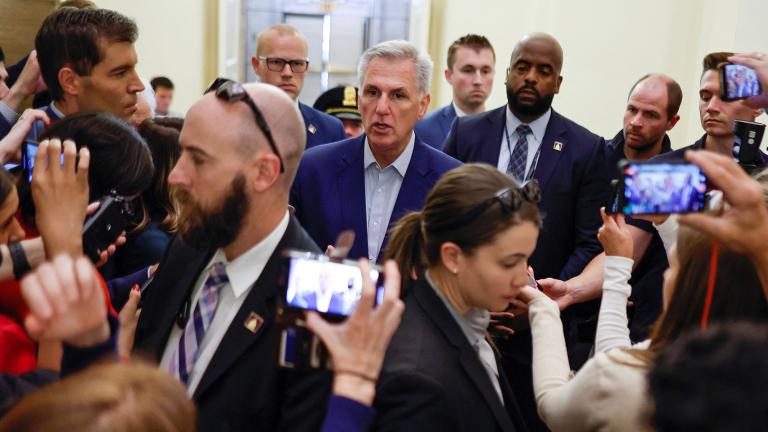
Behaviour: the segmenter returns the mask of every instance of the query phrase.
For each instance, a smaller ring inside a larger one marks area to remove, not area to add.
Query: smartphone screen
[[[755,70],[746,66],[733,64],[723,64],[721,71],[721,91],[723,100],[736,100],[758,95],[762,92],[762,87]]]
[[[664,214],[698,212],[704,210],[706,202],[707,181],[705,176],[697,166],[689,163],[662,163],[647,162],[643,163],[627,163],[623,168],[623,177],[620,209],[622,213],[627,215]]]
[[[352,261],[334,262],[312,256],[301,256],[297,254],[288,256],[288,270],[286,296],[285,301],[286,305],[295,308],[316,311],[322,313],[341,316],[348,316],[352,314],[361,296],[362,288],[362,279],[360,271],[356,263]],[[371,268],[370,277],[377,287],[377,304],[381,302],[383,294],[383,276],[379,268]]]

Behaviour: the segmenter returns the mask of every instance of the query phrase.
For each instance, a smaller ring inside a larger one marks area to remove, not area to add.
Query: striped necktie
[[[186,385],[195,362],[198,358],[199,348],[215,314],[221,289],[229,282],[224,263],[218,262],[211,267],[209,276],[205,282],[199,299],[195,306],[192,317],[187,322],[179,341],[178,346],[169,366],[171,373],[176,376]]]
[[[508,163],[507,173],[511,175],[521,183],[525,181],[527,159],[528,153],[528,148],[527,135],[532,133],[530,128],[527,124],[522,124],[517,127],[516,131],[519,137],[515,146],[510,155],[509,165]]]

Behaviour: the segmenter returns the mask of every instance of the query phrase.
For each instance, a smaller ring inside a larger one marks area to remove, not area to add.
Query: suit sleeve
[[[443,144],[442,148],[443,152],[452,157],[458,160],[461,160],[458,154],[457,141],[457,131],[459,122],[459,118],[456,118],[452,123],[450,130]]]
[[[609,170],[604,156],[604,149],[605,143],[603,138],[599,138],[599,143],[592,148],[592,153],[583,175],[577,192],[578,200],[574,216],[575,239],[573,252],[561,271],[560,280],[566,280],[580,274],[584,268],[591,260],[595,256],[602,252],[602,247],[596,237],[598,230],[602,224],[599,209],[608,201],[610,190]]]
[[[451,410],[445,401],[444,390],[440,384],[429,378],[415,373],[393,373],[380,379],[375,403],[376,415],[372,431],[404,431],[437,432],[454,431],[458,422],[452,420]]]

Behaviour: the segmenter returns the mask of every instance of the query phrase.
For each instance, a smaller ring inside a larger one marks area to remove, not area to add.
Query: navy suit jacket
[[[453,122],[457,115],[452,102],[444,107],[434,110],[417,123],[415,127],[416,134],[427,144],[437,149],[442,149],[445,140],[451,128]]]
[[[539,207],[543,217],[543,226],[540,233],[536,250],[529,261],[539,278],[551,277],[566,280],[581,273],[586,264],[603,250],[595,235],[602,223],[598,209],[608,201],[610,175],[605,163],[603,139],[553,110],[541,146],[541,152],[534,175],[540,184],[543,196]],[[448,154],[464,162],[485,162],[497,167],[506,115],[506,106],[477,115],[458,118],[454,123],[443,150]]]
[[[352,229],[356,234],[353,246],[349,254],[350,258],[368,257],[368,249],[363,152],[364,135],[346,140],[310,149],[303,155],[296,178],[292,188],[290,201],[296,210],[295,215],[316,243],[322,248],[335,243],[336,237],[345,229]],[[390,227],[406,213],[421,209],[428,193],[443,173],[461,165],[458,161],[424,144],[417,135],[411,160],[404,178],[389,221]],[[385,237],[379,257],[385,249],[387,238]]]
[[[307,139],[306,144],[306,149],[322,144],[344,140],[346,136],[342,122],[338,119],[322,112],[302,103],[299,103],[299,108],[305,124],[305,130]]]

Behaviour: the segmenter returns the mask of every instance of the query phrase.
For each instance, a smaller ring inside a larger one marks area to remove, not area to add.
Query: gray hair
[[[428,92],[430,88],[433,68],[433,62],[428,54],[419,52],[418,48],[410,42],[402,40],[390,40],[378,44],[366,50],[363,54],[358,65],[358,77],[361,88],[369,64],[374,58],[399,59],[403,59],[410,60],[414,65],[416,73],[418,89],[422,95]]]

